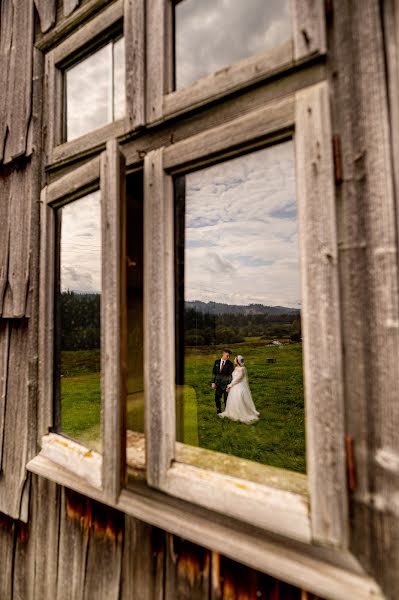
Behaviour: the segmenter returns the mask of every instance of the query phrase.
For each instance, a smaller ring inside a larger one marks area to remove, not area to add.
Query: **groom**
[[[232,351],[224,348],[221,359],[217,359],[214,364],[212,372],[212,389],[215,390],[215,402],[218,414],[222,412],[221,407],[221,398],[224,397],[225,408],[226,406],[228,393],[226,389],[227,385],[232,381],[232,373],[234,369],[233,363],[229,359]]]

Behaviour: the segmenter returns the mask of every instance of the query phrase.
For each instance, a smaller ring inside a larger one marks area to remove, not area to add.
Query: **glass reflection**
[[[195,172],[175,180],[176,211],[177,383],[177,438],[180,442],[299,472],[305,472],[304,409],[298,244],[293,141],[290,140]]]
[[[127,462],[130,469],[130,474],[141,476],[145,465],[144,446],[144,398],[143,353],[143,175],[141,171],[129,176],[127,180],[126,248],[127,258],[127,337],[128,351],[127,364],[128,370],[127,393]]]
[[[205,76],[240,60],[275,47],[288,40],[291,36],[290,0],[247,0],[243,2],[236,0],[183,0],[175,4],[175,88],[179,89]]]
[[[59,378],[58,386],[61,431],[85,445],[97,450],[101,450],[101,376],[100,367],[101,357],[100,346],[101,330],[100,315],[101,293],[101,216],[100,191],[83,197],[57,210],[59,243],[59,291],[56,304],[57,310],[58,347],[57,358]]]
[[[65,71],[66,123],[66,140],[69,141],[105,125],[124,116],[125,112],[125,52],[124,39],[120,38],[117,42],[113,41]]]

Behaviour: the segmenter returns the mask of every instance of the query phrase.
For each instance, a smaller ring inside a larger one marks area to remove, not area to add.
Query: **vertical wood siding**
[[[145,524],[71,491],[32,475],[32,489],[29,524],[24,524],[0,514],[0,544],[2,555],[0,574],[0,597],[9,600],[126,600],[293,600],[318,600],[315,596],[307,594],[297,588],[280,582],[188,542]]]

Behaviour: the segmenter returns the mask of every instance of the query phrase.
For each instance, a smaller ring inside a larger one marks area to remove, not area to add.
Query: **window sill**
[[[226,517],[173,498],[149,488],[142,482],[133,481],[131,489],[123,490],[117,502],[113,503],[104,498],[101,490],[40,454],[26,465],[29,471],[98,501],[105,503],[128,515],[226,556],[241,563],[331,600],[346,600],[351,597],[360,600],[383,600],[384,597],[375,582],[363,572],[356,560],[348,553],[296,542],[266,533],[250,525],[246,525]]]

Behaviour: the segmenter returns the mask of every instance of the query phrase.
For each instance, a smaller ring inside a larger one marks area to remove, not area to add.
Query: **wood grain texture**
[[[392,166],[392,154],[397,146],[394,122],[389,123],[389,99],[386,79],[383,32],[379,2],[370,0],[366,2],[337,2],[335,9],[336,28],[331,39],[334,70],[343,74],[334,83],[334,92],[340,110],[335,113],[335,122],[342,139],[343,162],[345,171],[339,206],[341,273],[343,296],[343,327],[346,356],[347,433],[354,439],[357,468],[358,488],[351,498],[351,512],[353,516],[352,549],[363,565],[374,575],[389,598],[399,595],[398,567],[399,535],[395,497],[397,486],[397,474],[394,466],[398,451],[397,431],[399,414],[395,390],[398,378],[399,334],[397,240],[397,207],[395,203],[395,176]],[[389,83],[395,85],[388,53]],[[391,39],[391,51],[397,53],[397,42]],[[390,2],[383,5],[389,11]],[[395,108],[390,115],[395,118]],[[391,26],[398,20],[394,17]]]
[[[163,150],[159,149],[148,154],[144,162],[144,254],[145,258],[144,281],[144,381],[147,479],[149,485],[158,486],[164,481],[175,452],[175,394],[174,383],[175,379],[174,342],[174,253],[173,238],[174,216],[172,179],[164,175],[163,162]]]
[[[5,417],[7,394],[7,380],[8,370],[10,329],[8,321],[0,321],[0,474],[2,470],[3,443],[4,437]]]
[[[219,152],[224,152],[247,143],[252,143],[271,134],[294,129],[294,97],[289,97],[271,104],[211,130],[202,132],[186,140],[170,145],[164,152],[164,163],[165,169],[172,170],[202,159],[208,159]]]
[[[47,186],[43,203],[48,204],[57,203],[67,197],[73,197],[83,194],[85,189],[89,189],[95,186],[99,187],[100,171],[100,157],[97,157],[76,168],[73,172],[65,176],[59,178]]]
[[[45,33],[51,29],[54,25],[56,20],[56,0],[34,0],[35,5],[39,15],[41,32]]]
[[[33,54],[32,50],[33,44],[33,0],[13,3],[12,40],[8,67],[9,71],[7,81],[7,135],[4,150],[4,163],[8,163],[20,156],[25,154],[31,115]]]
[[[8,198],[8,229],[9,247],[7,283],[3,298],[2,317],[19,318],[25,316],[29,282],[31,246],[31,213],[33,201],[32,194],[32,179],[34,175],[29,161],[24,167],[14,168],[9,176],[10,180]]]
[[[300,247],[302,291],[302,323],[304,339],[304,370],[306,393],[307,470],[309,483],[313,539],[322,542],[329,542],[345,547],[348,542],[348,522],[344,441],[344,419],[342,357],[342,347],[340,325],[338,268],[331,124],[328,87],[325,82],[296,94],[296,129],[295,138],[298,220]]]
[[[165,534],[159,530],[147,524],[125,515],[123,550],[123,567],[121,581],[121,600],[163,600],[164,576],[164,542]]]
[[[5,0],[1,2],[0,11],[0,162],[3,160],[6,140],[8,135],[8,90],[10,75],[11,49],[12,45],[13,23],[14,8],[12,0]]]
[[[30,360],[28,353],[28,330],[26,322],[20,321],[13,321],[10,331],[7,379],[7,391],[4,427],[2,466],[2,475],[0,485],[0,511],[13,518],[21,518],[21,511],[27,507],[22,505],[24,497],[24,491],[27,475],[25,466],[31,457],[29,444],[30,434],[29,429],[33,421],[33,413],[34,406],[30,406],[29,380]],[[23,518],[28,518],[26,513]]]
[[[209,597],[210,581],[210,552],[204,548],[198,547],[170,534],[166,534],[166,541],[165,587],[165,600],[173,600],[177,597],[180,600],[201,600]]]
[[[55,213],[47,204],[47,188],[44,188],[41,195],[41,238],[40,271],[38,343],[39,371],[38,391],[39,395],[38,412],[38,441],[40,445],[42,436],[46,435],[53,426],[53,411],[54,363],[53,359],[54,351],[54,304],[55,282]]]
[[[126,198],[126,183],[124,158],[120,151],[116,139],[108,141],[106,150],[101,157],[102,244],[102,291],[101,312],[102,350],[101,354],[103,415],[102,419],[103,435],[103,484],[105,494],[115,502],[119,495],[125,472],[126,448],[126,391],[125,387],[126,363],[126,335],[121,334],[126,325],[125,302],[121,300],[126,297],[126,287],[125,274],[126,256],[124,230],[125,232],[124,218]]]
[[[127,129],[135,129],[144,125],[145,121],[145,0],[125,0],[124,11],[125,62],[126,68],[126,107]]]
[[[80,0],[63,0],[63,13],[64,17],[66,17],[70,16],[79,5],[80,4]]]
[[[2,313],[3,301],[4,295],[8,281],[9,255],[9,229],[8,222],[10,185],[11,181],[10,173],[7,170],[0,173],[0,221],[1,225],[0,248],[0,314]]]
[[[0,514],[0,544],[2,555],[2,567],[0,570],[0,592],[3,597],[11,600],[13,596],[13,561],[15,537],[15,522],[10,518],[3,514]]]
[[[165,95],[163,101],[163,112],[165,117],[176,116],[190,109],[198,108],[221,97],[259,82],[293,67],[293,49],[292,40],[280,46],[275,48],[261,56],[253,56],[238,63],[220,70],[194,83],[183,89]]]
[[[170,3],[163,0],[153,0],[147,4],[146,17],[146,117],[146,123],[152,123],[161,119],[163,112],[163,97],[166,90],[166,83],[168,72],[166,61],[166,28],[165,26]]]
[[[292,3],[293,29],[294,51],[294,60],[299,61],[310,55],[318,53],[324,54],[327,48],[326,43],[325,12],[325,3],[321,0],[294,0]]]

